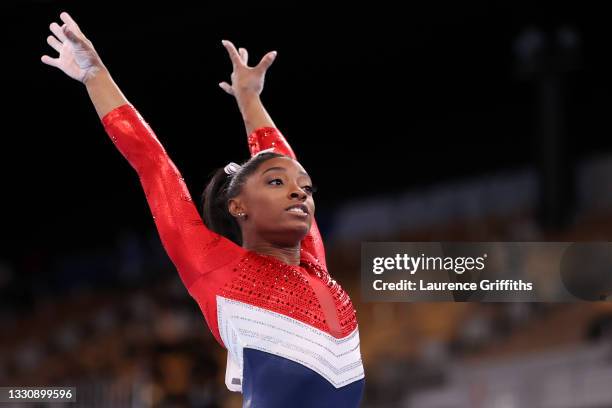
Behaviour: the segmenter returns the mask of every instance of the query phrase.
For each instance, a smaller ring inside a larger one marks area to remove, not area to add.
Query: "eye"
[[[273,183],[277,181],[281,183],[279,184],[274,184],[277,185],[281,185],[283,183],[281,179],[277,178],[272,180],[271,180],[267,183],[269,184]]]
[[[312,194],[317,191],[317,187],[315,186],[308,185],[303,187],[302,188],[310,194]]]

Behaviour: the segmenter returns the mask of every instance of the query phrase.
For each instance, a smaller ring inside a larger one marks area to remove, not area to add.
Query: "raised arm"
[[[129,102],[125,97],[112,79],[90,40],[86,38],[77,24],[67,12],[61,12],[60,17],[64,24],[60,27],[58,23],[54,22],[49,27],[53,35],[47,36],[47,43],[60,54],[55,59],[45,54],[41,59],[43,63],[56,67],[72,78],[84,83],[100,119],[113,109]]]
[[[251,155],[255,155],[262,150],[273,147],[275,151],[297,160],[296,156],[286,139],[277,128],[265,108],[260,98],[264,83],[267,70],[276,58],[276,51],[271,51],[264,56],[256,67],[248,67],[248,51],[243,48],[236,50],[235,46],[229,41],[223,40],[223,44],[227,51],[232,63],[233,71],[231,75],[231,84],[222,81],[219,86],[229,94],[235,97],[245,125],[248,139],[248,144]],[[301,241],[301,248],[310,254],[326,268],[325,252],[323,242],[315,219],[313,218],[310,230],[306,237]]]
[[[192,200],[183,178],[148,124],[128,101],[114,82],[91,43],[83,34],[72,18],[65,12],[59,16],[64,23],[61,27],[55,22],[49,27],[55,36],[48,36],[47,43],[60,54],[57,58],[42,56],[42,62],[58,68],[71,77],[85,84],[90,97],[107,133],[120,152],[137,172],[163,245],[187,288],[208,271],[213,270],[242,253],[242,248],[206,228]]]
[[[266,54],[257,66],[253,67],[248,67],[248,53],[246,49],[242,48],[238,51],[230,41],[224,40],[221,42],[227,50],[232,63],[233,69],[231,76],[231,85],[226,82],[219,83],[219,86],[229,94],[235,97],[244,121],[247,135],[249,135],[258,128],[267,127],[276,127],[267,111],[265,109],[260,99],[260,95],[263,89],[265,78],[265,73],[276,57],[277,51],[272,51]]]

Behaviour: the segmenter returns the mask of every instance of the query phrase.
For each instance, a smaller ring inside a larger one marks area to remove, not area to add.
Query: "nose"
[[[290,197],[291,199],[295,199],[297,198],[301,200],[306,200],[307,196],[306,192],[301,188],[299,186],[295,185],[290,193]]]
[[[292,199],[297,198],[304,199],[306,198],[306,194],[301,194],[297,192],[292,192],[290,196]]]

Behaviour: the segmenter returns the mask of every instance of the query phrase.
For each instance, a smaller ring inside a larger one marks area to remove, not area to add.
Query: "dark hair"
[[[266,152],[257,155],[248,160],[241,165],[241,169],[235,175],[229,175],[224,171],[224,167],[219,168],[211,173],[212,176],[205,188],[202,194],[201,199],[202,212],[204,224],[211,230],[231,240],[237,244],[242,246],[242,234],[239,226],[234,216],[230,214],[228,207],[229,200],[239,195],[248,177],[254,173],[262,163],[270,159],[278,157],[288,157],[281,154],[273,152]]]

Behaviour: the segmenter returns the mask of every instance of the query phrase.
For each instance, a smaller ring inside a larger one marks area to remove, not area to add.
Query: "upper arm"
[[[296,156],[288,142],[279,130],[273,127],[261,127],[252,132],[248,137],[248,144],[251,156],[255,155],[262,150],[274,147],[275,152],[285,155],[297,160]],[[308,234],[301,242],[301,248],[312,255],[316,259],[326,268],[325,252],[322,238],[318,226],[314,217]]]
[[[229,240],[206,228],[194,204],[184,180],[179,171],[167,154],[150,127],[131,105],[124,105],[108,113],[102,120],[106,131],[122,154],[137,172],[161,240],[168,255],[177,269],[184,284],[188,287],[203,274],[219,267],[242,254],[243,249]]]

